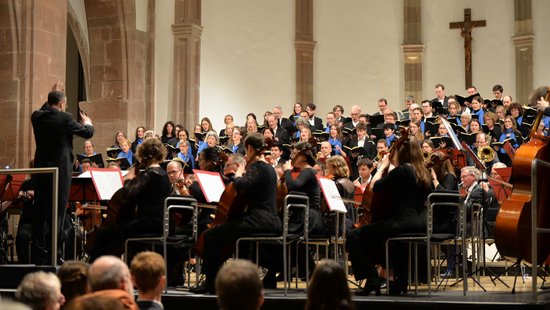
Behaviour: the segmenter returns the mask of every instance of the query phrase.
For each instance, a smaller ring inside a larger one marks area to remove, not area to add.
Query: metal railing
[[[52,221],[51,232],[52,236],[51,245],[51,265],[56,267],[57,259],[57,239],[58,233],[57,229],[58,221],[58,187],[59,189],[58,178],[59,172],[57,167],[48,167],[46,168],[35,168],[13,169],[0,169],[0,175],[27,174],[52,174]]]

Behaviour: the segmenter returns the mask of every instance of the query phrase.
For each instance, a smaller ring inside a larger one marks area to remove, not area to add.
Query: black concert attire
[[[285,180],[288,191],[301,192],[306,194],[309,198],[309,232],[310,236],[328,236],[329,233],[328,228],[320,211],[320,187],[316,175],[316,171],[312,168],[307,168],[302,170],[295,180],[293,178],[290,170],[285,170]],[[294,232],[298,231],[302,231],[303,221],[302,212],[293,214],[296,216],[291,215],[289,226],[289,230]]]
[[[310,122],[309,122],[311,130],[314,131],[322,131],[324,128],[323,122],[321,118],[314,116]]]
[[[68,203],[74,157],[72,153],[73,145],[73,134],[89,140],[93,135],[95,129],[90,125],[82,125],[75,120],[71,114],[59,110],[46,103],[38,110],[33,112],[31,118],[36,145],[35,158],[35,168],[58,167],[58,200],[57,204],[58,218],[57,236],[61,237],[66,209]],[[52,174],[39,174],[35,176],[36,180],[35,198],[37,209],[35,220],[34,246],[38,249],[35,264],[47,264],[50,259],[51,234],[52,196]],[[63,239],[59,238],[58,246],[62,244]]]
[[[352,182],[349,178],[343,177],[334,180],[337,188],[341,197],[345,199],[354,200],[355,191],[355,187]],[[355,214],[354,207],[352,203],[345,203],[346,208],[347,212],[345,216],[345,221],[339,223],[339,236],[342,236],[343,231],[343,227],[345,224],[345,231],[348,232],[352,230],[355,222]],[[334,235],[335,233],[335,225],[334,220],[329,217],[327,221],[327,224],[331,234]]]
[[[434,189],[436,190],[443,191],[458,191],[458,177],[451,173],[446,173],[442,178],[438,178],[439,185]]]
[[[123,188],[119,191],[125,191],[126,193],[122,208],[131,208],[136,210],[134,215],[128,219],[122,219],[125,223],[118,227],[98,231],[94,245],[89,254],[91,262],[102,255],[109,254],[118,255],[121,253],[112,252],[113,247],[120,251],[126,239],[147,234],[151,234],[158,235],[162,234],[164,201],[171,191],[171,186],[166,171],[160,167],[151,167],[141,172],[133,179],[126,181]]]
[[[34,232],[33,224],[36,213],[34,203],[34,199],[23,198],[22,203],[23,206],[21,212],[18,225],[18,229],[16,237],[16,248],[18,260],[19,263],[27,264],[32,262],[30,256],[32,252],[29,252],[29,246],[33,240]],[[20,190],[24,192],[34,189],[33,179],[27,179],[22,184]]]
[[[414,168],[409,164],[402,164],[391,171],[374,184],[373,190],[375,194],[382,192],[391,192],[387,206],[391,208],[391,213],[389,217],[352,230],[347,236],[346,245],[349,251],[349,257],[352,263],[355,280],[361,280],[367,278],[369,282],[378,282],[378,276],[375,264],[384,264],[385,243],[387,239],[402,233],[420,233],[426,231],[426,213],[425,202],[430,190],[422,187],[417,181]],[[391,249],[391,265],[394,271],[395,282],[406,283],[407,275],[407,245],[403,244]]]
[[[282,229],[282,225],[277,213],[276,204],[276,186],[277,178],[274,169],[268,164],[262,161],[256,161],[248,166],[245,174],[241,177],[235,178],[233,182],[235,188],[239,194],[244,196],[247,208],[242,219],[231,221],[214,227],[204,232],[204,252],[203,271],[206,276],[206,283],[205,281],[206,292],[213,292],[215,279],[219,269],[227,257],[223,257],[222,252],[225,246],[233,247],[237,239],[250,234],[261,233],[280,233]],[[261,264],[269,269],[267,270],[276,270],[270,265],[270,262],[265,262]],[[195,291],[200,293],[203,291]]]
[[[277,127],[274,134],[275,138],[275,142],[282,144],[289,144],[290,142],[290,136],[288,132],[288,130],[283,127],[279,126],[277,126]]]
[[[366,157],[372,160],[376,157],[377,153],[376,144],[367,136],[365,136],[363,146],[367,153]],[[364,157],[360,155],[355,157],[353,157],[351,152],[347,152],[348,157],[350,160],[351,171],[350,179],[357,179],[359,176],[357,162]],[[358,146],[359,142],[357,137],[353,137],[347,142],[348,147],[353,148]]]
[[[471,188],[467,190],[467,194],[463,201],[467,218],[467,233],[471,233],[471,225],[470,220],[472,211],[474,211],[474,204],[479,203],[483,207],[484,233],[487,236],[492,236],[494,225],[498,212],[500,209],[500,205],[494,191],[490,188],[486,193],[480,185],[476,183]]]

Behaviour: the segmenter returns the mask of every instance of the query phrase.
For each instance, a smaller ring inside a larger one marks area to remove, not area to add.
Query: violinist
[[[458,191],[458,180],[452,161],[451,157],[446,154],[444,150],[437,150],[430,155],[426,160],[426,166],[429,167],[432,179],[433,190]]]
[[[219,269],[226,259],[221,254],[221,249],[226,245],[232,246],[238,238],[251,234],[260,233],[281,233],[282,226],[276,210],[275,195],[277,179],[273,168],[267,163],[263,154],[264,148],[264,140],[262,134],[251,134],[244,141],[246,151],[247,167],[239,163],[233,184],[239,195],[243,195],[247,208],[242,219],[231,221],[214,227],[204,232],[204,252],[203,271],[206,277],[204,281],[198,287],[190,289],[192,293],[215,293],[214,282]],[[276,284],[274,272],[269,272],[264,279],[264,286],[273,288]],[[261,264],[271,271],[275,270],[267,260]]]
[[[211,172],[215,172],[222,173],[222,169],[224,165],[222,158],[220,158],[220,151],[216,148],[207,147],[198,156],[199,169]],[[190,175],[186,180],[186,184],[189,190],[190,195],[196,199],[199,204],[206,204],[207,202],[206,198],[203,193],[199,183],[195,178],[194,175]],[[211,209],[201,207],[198,220],[198,229],[199,233],[206,229],[208,224],[210,224],[212,220],[210,215],[214,213]]]
[[[349,200],[353,202],[355,190],[354,183],[349,179],[350,173],[348,166],[344,158],[338,154],[327,159],[325,163],[326,165],[327,173],[334,181],[341,197]],[[352,229],[355,222],[355,216],[353,204],[349,202],[345,204],[347,210],[345,224],[345,231],[349,231]],[[330,223],[333,219],[333,217],[328,217],[329,224],[328,225],[332,235],[335,231],[335,226]],[[339,224],[340,229],[339,234],[342,234],[343,223]]]
[[[167,168],[167,172],[170,182],[172,185],[172,190],[171,194],[176,195],[185,195],[185,196],[189,195],[189,191],[185,183],[185,179],[183,170],[181,162],[176,160],[173,160],[168,163]]]
[[[316,176],[316,172],[313,166],[317,163],[312,149],[313,147],[309,142],[301,141],[294,145],[291,152],[291,160],[284,165],[285,171],[284,177],[288,191],[294,191],[306,193],[309,198],[309,235],[325,236],[328,235],[328,229],[320,211],[320,188]],[[298,170],[299,174],[295,179],[290,173],[294,170]],[[302,220],[298,227],[292,228],[296,231],[302,231],[299,226],[304,224]]]
[[[368,158],[364,158],[357,162],[359,177],[353,181],[354,186],[361,189],[361,192],[364,192],[366,187],[370,181],[372,177],[371,173],[374,169],[372,160]]]
[[[391,200],[386,203],[391,210],[388,218],[379,220],[351,231],[347,237],[346,244],[356,280],[368,279],[365,286],[357,291],[356,294],[366,296],[373,292],[380,295],[380,284],[376,264],[384,263],[384,246],[387,239],[402,233],[411,233],[424,232],[426,228],[426,210],[424,204],[431,189],[431,174],[425,166],[419,143],[416,138],[412,136],[405,140],[402,146],[396,150],[395,155],[391,158],[384,156],[377,172],[371,182],[372,189],[375,194],[382,191],[392,191]],[[406,292],[407,282],[407,245],[401,245],[392,250],[391,260],[394,267],[394,281],[390,283],[390,294],[399,294]],[[395,167],[392,171],[386,172],[390,165],[390,159]]]

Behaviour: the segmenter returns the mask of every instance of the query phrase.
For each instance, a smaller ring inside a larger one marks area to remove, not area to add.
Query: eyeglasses
[[[172,171],[168,172],[169,175],[172,175],[178,173],[180,172],[177,170]]]

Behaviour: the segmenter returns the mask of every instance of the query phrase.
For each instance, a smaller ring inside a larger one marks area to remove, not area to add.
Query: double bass
[[[501,255],[531,262],[533,258],[531,251],[532,247],[531,240],[531,208],[536,207],[538,212],[537,227],[550,228],[550,179],[539,176],[537,180],[539,187],[538,191],[539,195],[537,205],[532,207],[532,193],[531,166],[534,159],[539,159],[545,161],[550,161],[550,138],[536,134],[544,112],[540,111],[537,116],[529,136],[530,141],[521,145],[516,152],[512,164],[512,173],[510,181],[514,187],[510,196],[502,204],[496,219],[494,235],[497,248]],[[541,234],[538,239],[537,256],[537,261],[542,262],[546,260],[550,252],[550,234]],[[546,101],[550,100],[550,91],[547,90]]]

